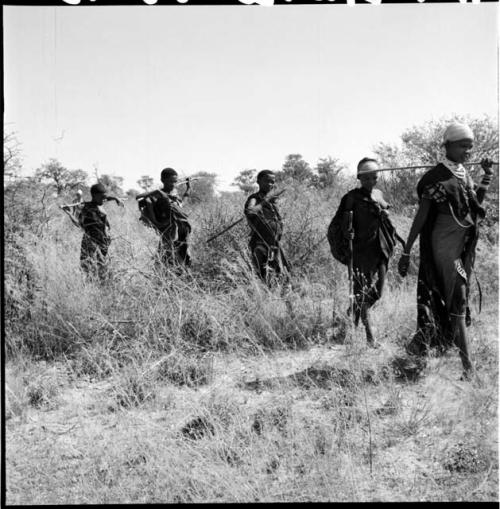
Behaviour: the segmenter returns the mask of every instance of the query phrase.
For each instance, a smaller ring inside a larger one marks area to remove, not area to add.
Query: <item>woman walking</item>
[[[484,159],[480,162],[485,174],[477,187],[463,165],[469,157],[474,143],[474,135],[469,126],[454,122],[445,129],[443,142],[446,154],[439,164],[424,174],[416,186],[420,203],[409,234],[404,251],[399,261],[398,268],[400,275],[404,277],[408,271],[411,247],[420,233],[420,260],[417,290],[417,331],[407,348],[409,353],[423,355],[428,348],[437,347],[444,351],[455,343],[459,350],[463,368],[462,379],[470,379],[473,369],[467,342],[466,326],[470,325],[470,314],[468,306],[469,279],[473,265],[478,234],[478,221],[486,215],[481,205],[492,177],[492,161]]]

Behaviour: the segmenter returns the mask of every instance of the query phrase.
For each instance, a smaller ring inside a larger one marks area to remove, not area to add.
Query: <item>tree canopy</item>
[[[314,174],[309,164],[303,158],[301,154],[289,154],[285,159],[281,171],[276,172],[276,180],[279,182],[284,182],[292,180],[298,181],[306,184],[310,184],[314,182]]]
[[[247,194],[251,193],[255,190],[257,185],[256,182],[256,177],[257,173],[258,173],[256,169],[245,169],[240,172],[231,185],[238,187],[242,191]]]
[[[65,167],[57,160],[53,158],[36,170],[35,177],[42,182],[47,182],[54,187],[58,196],[62,195],[66,191],[76,190],[77,188],[85,186],[88,178],[88,173],[80,169],[74,170],[70,170]]]
[[[144,190],[143,191],[147,192],[152,188],[154,181],[153,177],[152,177],[148,175],[144,175],[140,177],[140,178],[137,182],[140,188]]]
[[[119,177],[112,175],[104,174],[99,177],[99,182],[103,184],[106,188],[109,194],[115,196],[122,196],[124,193],[122,188],[124,179],[123,177]]]
[[[4,133],[3,142],[4,176],[8,178],[14,178],[18,177],[22,167],[21,150],[21,146],[14,132]]]
[[[197,179],[191,183],[190,200],[197,202],[204,202],[209,201],[215,197],[215,193],[217,174],[204,171],[200,171],[190,175],[190,178]],[[181,184],[179,187],[179,193],[184,192],[185,184]]]

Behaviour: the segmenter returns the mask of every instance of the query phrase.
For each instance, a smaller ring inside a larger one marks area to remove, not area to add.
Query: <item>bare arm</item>
[[[115,201],[117,204],[118,205],[123,207],[124,205],[122,201],[117,198],[113,196],[106,196],[105,200],[108,201]]]
[[[189,176],[186,180],[186,187],[185,191],[182,196],[180,200],[181,202],[182,203],[184,199],[190,196],[190,192],[191,186],[190,179]]]
[[[407,241],[405,245],[404,253],[409,255],[412,247],[417,237],[420,233],[427,219],[431,204],[431,200],[424,197],[421,201],[410,230]]]
[[[427,219],[432,202],[429,198],[423,198],[421,201],[410,230],[403,254],[402,254],[398,263],[398,271],[401,276],[405,277],[408,271],[410,262],[410,255],[411,249],[417,237],[420,233]]]
[[[262,204],[257,204],[255,198],[252,198],[247,204],[244,211],[245,215],[259,215],[262,211]]]
[[[486,158],[481,161],[481,165],[484,171],[484,174],[481,183],[477,186],[476,193],[477,199],[480,204],[482,203],[485,197],[486,193],[488,187],[491,182],[493,176],[492,167],[493,163],[490,159]]]

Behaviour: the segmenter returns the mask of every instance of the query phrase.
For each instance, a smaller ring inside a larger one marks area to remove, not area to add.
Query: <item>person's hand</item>
[[[493,171],[492,170],[493,162],[491,159],[487,158],[483,158],[480,163],[483,170],[486,175],[492,175]]]
[[[403,253],[400,258],[398,264],[398,271],[401,277],[405,277],[407,275],[409,267],[410,261],[410,255],[406,253]]]
[[[269,202],[274,204],[279,196],[285,192],[285,189],[283,189],[279,191],[275,191],[273,190],[269,192],[266,198]]]
[[[110,200],[114,200],[118,206],[123,207],[124,207],[124,203],[122,201],[115,197],[109,197]]]
[[[353,240],[354,238],[354,230],[352,229],[348,229],[344,234],[344,238],[348,240]]]

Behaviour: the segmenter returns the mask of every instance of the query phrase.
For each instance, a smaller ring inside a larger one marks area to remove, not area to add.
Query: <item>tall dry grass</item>
[[[156,262],[157,236],[139,223],[135,202],[128,202],[124,210],[107,204],[112,231],[110,280],[103,284],[85,278],[79,268],[80,233],[65,216],[55,215],[35,233],[17,231],[5,249],[8,457],[7,482],[9,503],[53,503],[440,500],[493,500],[499,495],[494,480],[498,462],[495,446],[497,395],[497,320],[496,247],[481,240],[476,268],[483,290],[483,312],[474,316],[470,345],[480,374],[474,384],[458,384],[460,362],[456,350],[443,357],[430,358],[418,383],[396,378],[391,361],[402,352],[415,327],[416,265],[406,280],[399,279],[392,259],[385,295],[372,312],[375,332],[383,347],[376,352],[367,348],[362,329],[353,330],[345,315],[348,294],[346,269],[332,260],[324,234],[343,190],[323,194],[298,188],[289,190],[280,204],[285,222],[284,249],[295,268],[291,285],[265,287],[253,276],[246,246],[248,232],[244,222],[209,244],[205,240],[241,216],[242,195],[191,207],[193,268],[185,273],[165,272]],[[393,219],[403,237],[408,233],[410,219],[400,216]],[[472,284],[473,309],[478,312],[478,292]]]

